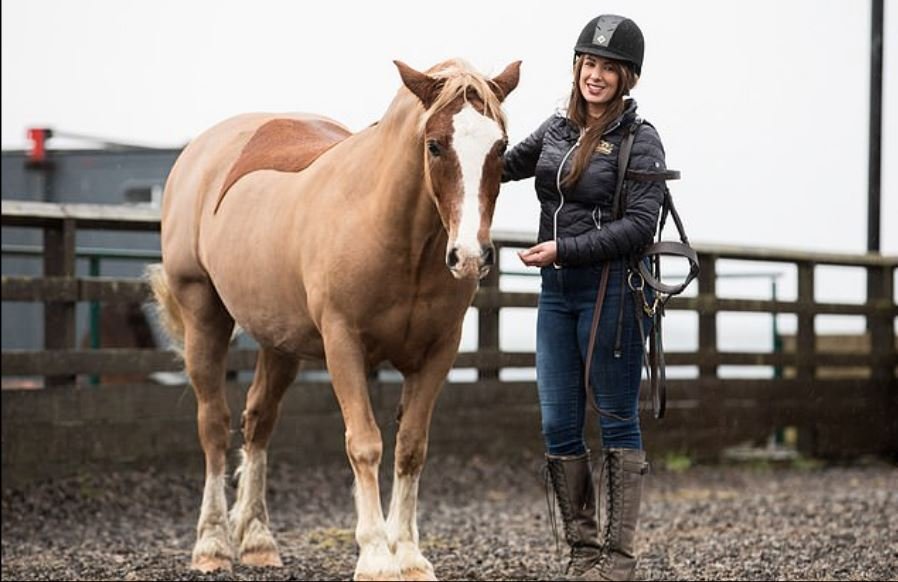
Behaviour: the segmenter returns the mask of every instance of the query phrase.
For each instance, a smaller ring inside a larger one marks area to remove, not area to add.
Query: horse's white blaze
[[[496,142],[504,137],[501,128],[497,122],[477,112],[470,104],[466,104],[453,118],[454,135],[453,142],[461,170],[462,190],[463,198],[455,243],[459,250],[460,258],[479,257],[481,253],[481,246],[477,238],[481,222],[480,186],[485,158]]]

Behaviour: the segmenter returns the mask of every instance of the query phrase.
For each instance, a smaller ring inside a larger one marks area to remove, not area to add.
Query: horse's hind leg
[[[197,540],[192,557],[192,568],[205,572],[220,569],[230,569],[233,552],[228,527],[225,488],[226,453],[228,445],[230,416],[225,393],[226,359],[230,336],[234,322],[223,306],[215,291],[208,282],[194,281],[173,286],[173,292],[180,306],[184,324],[184,353],[186,368],[197,398],[198,433],[205,457],[205,483],[202,505],[197,527]]]
[[[248,392],[246,407],[242,415],[242,427],[244,439],[242,463],[238,471],[239,477],[237,499],[231,511],[231,524],[235,542],[239,549],[240,558],[243,563],[256,566],[282,566],[277,546],[270,531],[266,497],[267,448],[278,416],[282,396],[295,377],[298,369],[299,361],[296,357],[268,349],[262,349],[257,362],[254,380]]]

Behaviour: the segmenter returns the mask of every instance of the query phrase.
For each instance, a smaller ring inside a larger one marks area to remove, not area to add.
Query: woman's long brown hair
[[[568,105],[567,116],[585,133],[581,140],[579,149],[575,152],[571,171],[562,181],[563,186],[568,187],[576,184],[589,162],[592,155],[602,139],[602,135],[609,125],[623,113],[625,107],[624,98],[637,83],[638,77],[630,66],[620,61],[610,61],[619,76],[619,83],[616,93],[606,107],[601,117],[596,120],[591,120],[588,114],[587,102],[583,97],[579,87],[579,80],[584,61],[588,55],[581,54],[576,58],[574,66],[574,80]]]

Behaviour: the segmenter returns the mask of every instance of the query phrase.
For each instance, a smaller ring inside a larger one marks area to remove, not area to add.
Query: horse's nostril
[[[489,266],[493,266],[495,259],[495,255],[494,250],[492,246],[488,246],[483,248],[482,253],[482,258],[484,265]]]
[[[459,259],[457,251],[454,247],[447,253],[446,263],[449,268],[455,267],[458,263]]]

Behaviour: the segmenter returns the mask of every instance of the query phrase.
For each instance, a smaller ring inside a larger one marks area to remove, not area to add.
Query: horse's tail
[[[175,344],[176,350],[180,352],[183,347],[185,329],[180,306],[171,292],[166,276],[161,263],[155,263],[147,266],[145,270],[145,277],[151,286],[155,299],[157,311],[169,336]]]

